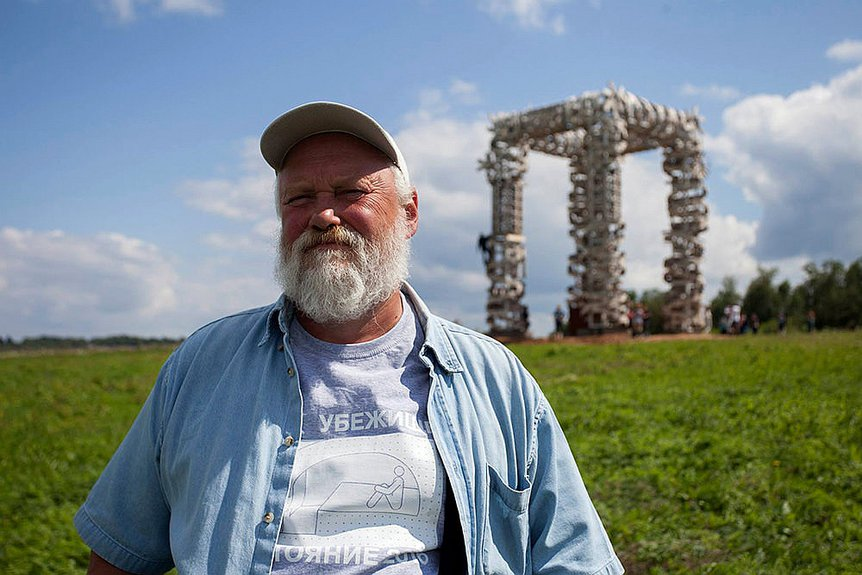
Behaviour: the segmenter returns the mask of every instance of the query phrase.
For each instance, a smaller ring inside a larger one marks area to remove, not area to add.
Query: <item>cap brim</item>
[[[400,151],[392,138],[373,118],[352,107],[332,102],[312,102],[295,108],[278,117],[268,126],[261,136],[260,149],[265,160],[276,171],[280,170],[289,151],[302,140],[317,134],[335,132],[347,133],[365,141],[381,151],[406,174],[406,167]]]

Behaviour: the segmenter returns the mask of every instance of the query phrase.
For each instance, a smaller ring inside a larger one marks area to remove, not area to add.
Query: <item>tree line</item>
[[[55,349],[81,349],[154,346],[169,345],[177,345],[183,339],[161,338],[148,338],[126,335],[117,335],[112,336],[93,338],[46,336],[28,337],[18,340],[8,336],[0,338],[0,351],[18,351]]]
[[[858,258],[848,266],[837,260],[828,260],[819,265],[811,261],[803,267],[805,278],[799,285],[793,286],[786,280],[776,285],[777,268],[759,267],[757,275],[749,284],[743,293],[739,292],[736,280],[730,276],[724,277],[718,292],[709,304],[714,326],[718,325],[726,306],[740,304],[745,314],[756,314],[762,324],[774,323],[780,313],[785,313],[788,327],[801,329],[805,324],[809,311],[813,310],[817,328],[855,329],[862,324],[862,258]],[[652,333],[661,333],[663,324],[662,309],[666,292],[655,289],[645,290],[639,298],[634,292],[629,292],[629,301],[642,303],[650,313],[650,326]]]
[[[802,326],[809,312],[813,310],[817,328],[854,329],[862,323],[862,257],[845,267],[841,261],[827,260],[819,266],[812,262],[803,267],[806,277],[800,285],[793,286],[786,280],[775,286],[774,281],[778,272],[777,268],[758,268],[758,274],[749,284],[744,294],[738,294],[734,278],[725,277],[718,293],[709,306],[716,324],[726,305],[740,304],[745,314],[757,314],[761,321],[765,323],[777,318],[779,313],[785,313],[789,326]]]

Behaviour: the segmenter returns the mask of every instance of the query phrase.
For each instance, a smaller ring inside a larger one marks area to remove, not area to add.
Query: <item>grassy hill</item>
[[[822,333],[781,336],[753,336],[701,341],[642,341],[603,345],[523,344],[511,346],[536,376],[556,410],[608,532],[629,573],[856,573],[862,556],[862,333]],[[0,479],[0,573],[81,573],[88,553],[71,526],[71,517],[133,420],[170,348],[0,358]]]

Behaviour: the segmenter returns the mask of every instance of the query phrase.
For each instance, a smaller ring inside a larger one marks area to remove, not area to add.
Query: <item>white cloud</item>
[[[670,190],[666,176],[662,170],[662,158],[658,152],[650,152],[645,154],[629,155],[622,158],[621,171],[622,218],[625,223],[624,238],[621,248],[625,253],[626,272],[622,278],[623,288],[642,292],[648,289],[668,289],[663,278],[664,272],[663,260],[670,256],[670,244],[664,241],[663,233],[669,228],[669,218],[667,210],[667,197]]]
[[[448,90],[449,94],[455,97],[463,104],[478,104],[481,100],[478,90],[478,86],[475,84],[457,78],[452,81]]]
[[[564,34],[566,30],[564,18],[560,15],[556,15],[548,22],[548,26],[552,33],[559,36]]]
[[[826,85],[815,85],[788,95],[759,95],[746,98],[724,111],[724,131],[717,138],[706,138],[707,149],[726,170],[730,181],[742,189],[746,197],[762,206],[763,214],[752,253],[762,260],[781,260],[805,255],[817,261],[829,257],[848,260],[857,258],[862,251],[862,181],[859,176],[862,171],[862,65],[834,78]]]
[[[247,269],[238,270],[233,259],[215,259],[206,262],[185,277],[181,285],[183,301],[187,303],[185,314],[181,317],[171,320],[174,325],[181,325],[186,334],[212,320],[250,308],[268,305],[276,300],[279,292],[272,279],[271,266],[265,265],[257,265]]]
[[[178,185],[178,193],[191,206],[202,211],[237,220],[254,220],[266,212],[272,213],[275,208],[272,189],[273,176],[246,176],[235,179],[186,180]]]
[[[433,88],[425,88],[419,92],[419,104],[417,109],[406,114],[405,119],[408,123],[415,124],[433,121],[434,119],[445,118],[452,110],[453,105],[475,105],[481,101],[478,88],[475,84],[457,78],[452,81],[447,89]]]
[[[471,269],[445,263],[427,263],[420,257],[415,257],[411,265],[410,283],[418,290],[421,296],[436,314],[476,330],[482,331],[486,330],[485,307],[485,296],[488,284],[479,256],[475,257],[476,263]]]
[[[234,233],[214,232],[206,234],[202,240],[204,244],[221,252],[246,252],[260,254],[271,254],[277,245],[279,235],[280,223],[276,217],[261,219],[250,229],[238,234]]]
[[[484,176],[478,169],[478,161],[489,145],[490,135],[484,121],[462,122],[450,118],[414,116],[398,134],[396,138],[408,163],[413,185],[419,190],[422,215],[428,215],[431,221],[427,224],[433,226],[444,223],[452,226],[451,232],[457,234],[457,227],[475,220],[483,212],[489,196],[485,189]]]
[[[204,235],[202,239],[203,244],[209,247],[222,252],[259,252],[264,250],[268,247],[265,243],[255,239],[251,234],[229,234],[217,232],[213,232]]]
[[[567,272],[569,256],[574,252],[574,240],[569,236],[568,197],[571,187],[567,160],[535,152],[528,154],[528,170],[524,178],[524,233],[526,237],[527,259],[526,291],[524,301],[530,311],[531,333],[542,337],[552,331],[552,313],[557,304],[565,305],[568,295],[567,290],[573,279]],[[489,200],[486,216],[490,230],[491,205]],[[485,183],[486,193],[490,199],[490,185]]]
[[[803,283],[806,278],[804,271],[804,266],[813,260],[805,255],[799,255],[786,258],[771,260],[765,260],[760,263],[760,267],[767,269],[774,268],[778,268],[778,273],[775,279],[776,286],[786,279],[793,286]],[[741,285],[746,287],[754,275]]]
[[[68,335],[115,333],[119,331],[148,335],[177,335],[154,330],[159,317],[175,309],[177,302],[177,275],[170,260],[154,245],[116,233],[105,233],[92,236],[77,236],[58,231],[43,232],[7,227],[0,229],[0,317],[4,318],[4,326],[10,333],[35,335],[45,333]]]
[[[10,228],[0,229],[0,316],[3,328],[16,337],[43,333],[91,336],[119,333],[160,336],[183,336],[209,321],[233,312],[273,302],[278,292],[272,279],[272,265],[278,227],[272,192],[273,175],[258,154],[256,141],[247,140],[242,147],[237,177],[185,182],[179,186],[179,195],[195,208],[225,217],[224,228],[201,236],[203,252],[192,246],[195,255],[185,261],[163,253],[157,246],[116,233],[81,237],[59,231],[40,232]]]
[[[829,58],[841,61],[862,61],[862,41],[847,39],[832,46],[827,50],[826,54]]]
[[[214,16],[221,15],[223,11],[222,3],[218,0],[161,0],[160,5],[160,9],[165,12],[171,12],[197,14],[208,16]]]
[[[723,86],[715,84],[711,84],[706,86],[696,86],[686,82],[680,89],[680,93],[685,96],[701,97],[712,100],[727,101],[736,100],[741,96],[741,92],[736,88],[729,86]]]
[[[121,23],[129,23],[137,18],[139,9],[153,6],[158,12],[167,13],[182,13],[209,16],[217,16],[223,14],[222,0],[96,0],[97,6],[104,11],[108,12],[114,19]]]
[[[98,0],[98,6],[103,10],[109,12],[118,22],[125,23],[133,21],[136,15],[135,7],[137,0]]]
[[[280,227],[275,209],[273,172],[261,157],[257,138],[247,138],[241,145],[238,165],[227,169],[232,176],[182,182],[176,190],[190,207],[228,219],[223,229],[207,233],[200,238],[202,244],[215,255],[194,264],[186,273],[181,287],[183,300],[188,302],[188,313],[180,321],[188,331],[209,320],[244,309],[269,303],[276,298],[278,291],[272,278],[272,265]]]
[[[729,276],[736,279],[738,289],[743,290],[756,275],[758,262],[751,254],[756,239],[758,223],[739,220],[735,215],[723,215],[717,212],[713,205],[710,211],[708,222],[708,230],[702,235],[704,246],[704,258],[702,269],[705,285],[705,294],[704,303],[708,303],[717,293],[723,278]]]
[[[705,283],[704,303],[708,304],[717,294],[723,278],[732,276],[736,281],[737,289],[742,293],[756,276],[759,268],[778,268],[775,285],[787,279],[792,285],[799,285],[805,278],[802,266],[812,260],[804,255],[758,261],[752,254],[758,232],[759,222],[739,220],[736,216],[720,214],[710,205],[709,228],[703,235],[705,254],[702,267]]]
[[[479,5],[480,9],[499,18],[512,15],[516,18],[520,26],[526,28],[550,30],[554,35],[561,35],[565,33],[565,22],[563,16],[559,14],[553,15],[548,15],[548,8],[558,4],[561,0],[480,0]]]
[[[487,149],[490,136],[484,121],[458,121],[446,115],[456,95],[443,96],[443,91],[438,91],[440,97],[429,108],[427,99],[421,101],[419,110],[406,115],[404,126],[395,136],[408,163],[412,181],[418,192],[420,216],[419,231],[413,242],[412,281],[435,312],[475,328],[484,328],[484,273],[481,256],[476,247],[478,236],[490,229],[490,194],[482,173],[478,171],[478,159]]]
[[[249,138],[243,142],[241,155],[242,161],[239,167],[240,176],[233,178],[217,178],[201,180],[188,180],[180,183],[177,190],[179,195],[191,206],[202,211],[219,215],[234,220],[254,220],[259,221],[275,214],[274,186],[274,178],[273,173],[260,156],[257,139]]]

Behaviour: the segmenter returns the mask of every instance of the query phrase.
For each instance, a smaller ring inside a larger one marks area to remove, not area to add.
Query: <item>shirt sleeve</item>
[[[163,367],[154,387],[126,436],[92,489],[83,505],[74,517],[74,524],[83,541],[97,554],[113,565],[130,572],[145,574],[166,572],[174,566],[170,550],[169,532],[170,510],[162,488],[159,470],[159,457],[163,424],[165,397],[171,366],[170,358]]]
[[[579,574],[590,575],[618,575],[624,572],[622,565],[614,552],[604,528],[587,492],[561,427],[546,400],[542,397],[542,404],[537,415],[535,461],[529,511],[532,568],[534,573],[545,575]]]

